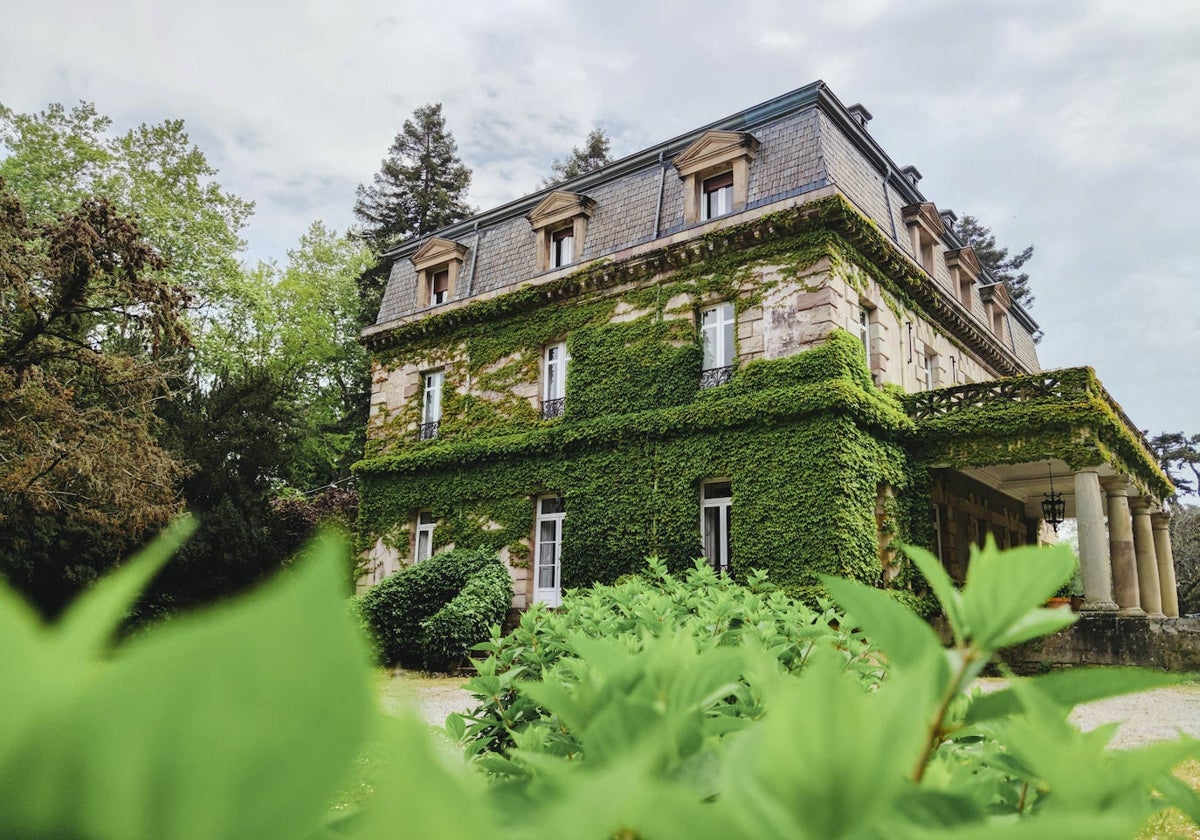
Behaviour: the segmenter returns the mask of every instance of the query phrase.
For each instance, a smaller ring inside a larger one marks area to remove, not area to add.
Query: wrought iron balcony
[[[418,426],[418,439],[422,441],[427,440],[431,440],[437,438],[438,434],[439,421],[432,421],[434,422],[423,423]]]
[[[712,368],[701,371],[700,388],[702,389],[716,387],[727,383],[732,377],[736,366],[725,366],[727,367]]]
[[[541,407],[541,415],[542,419],[555,419],[563,416],[565,409],[565,398],[559,398],[557,399],[543,400]]]

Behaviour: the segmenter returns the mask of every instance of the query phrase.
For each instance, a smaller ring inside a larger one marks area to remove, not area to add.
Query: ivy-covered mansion
[[[356,467],[361,489],[360,535],[370,566],[363,587],[449,546],[498,548],[511,570],[515,606],[558,601],[563,589],[618,578],[656,554],[678,568],[700,557],[733,576],[764,568],[772,581],[801,596],[829,573],[902,589],[910,575],[890,548],[895,537],[930,547],[957,579],[965,575],[970,546],[992,535],[1002,547],[1036,542],[1047,533],[1046,518],[1077,517],[1085,608],[1134,615],[1178,614],[1174,570],[1162,500],[1173,491],[1138,431],[1088,368],[1041,371],[1036,352],[1037,325],[955,232],[955,216],[924,197],[915,167],[897,165],[871,136],[867,109],[843,104],[818,81],[557,185],[396,247],[377,323],[363,332],[374,368],[367,458]]]

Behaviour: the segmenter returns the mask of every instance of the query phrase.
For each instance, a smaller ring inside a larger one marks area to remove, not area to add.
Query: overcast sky
[[[1136,423],[1144,429],[1200,432],[1200,271],[1197,266],[1200,195],[1200,4],[1193,0],[1130,2],[895,0],[689,2],[554,2],[543,0],[410,3],[355,0],[298,3],[228,2],[12,0],[0,29],[0,102],[21,112],[88,99],[123,128],[178,116],[217,169],[222,186],[257,203],[246,259],[280,258],[314,218],[343,229],[351,223],[355,184],[369,180],[405,118],[422,103],[440,101],[465,163],[475,170],[469,200],[482,210],[534,190],[551,165],[598,124],[608,129],[619,157],[820,78],[846,103],[862,102],[875,115],[869,130],[900,165],[915,164],[924,176],[920,189],[940,207],[980,216],[1013,251],[1032,243],[1033,315],[1047,334],[1039,349],[1044,368],[1090,364]]]

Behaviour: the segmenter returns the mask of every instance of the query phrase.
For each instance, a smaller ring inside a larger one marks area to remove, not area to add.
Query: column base
[[[1139,607],[1128,607],[1121,609],[1118,613],[1118,615],[1126,617],[1146,617],[1146,612]]]
[[[1166,620],[1166,614],[1159,612],[1155,613],[1151,613],[1146,616],[1148,619],[1161,620]]]
[[[1118,606],[1115,602],[1109,601],[1086,601],[1081,607],[1079,612],[1109,612],[1118,610]]]

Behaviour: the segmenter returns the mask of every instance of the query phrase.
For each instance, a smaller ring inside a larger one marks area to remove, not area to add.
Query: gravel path
[[[1072,714],[1072,719],[1082,730],[1089,731],[1104,724],[1117,722],[1121,725],[1112,742],[1114,748],[1128,748],[1159,740],[1175,739],[1181,733],[1200,738],[1200,685],[1183,685],[1112,698],[1081,705]],[[458,677],[429,677],[399,670],[390,680],[384,691],[384,707],[395,708],[402,704],[416,703],[425,719],[433,726],[442,726],[448,713],[468,710],[473,704],[472,698],[461,687],[465,679]],[[987,684],[998,687],[1004,683],[1000,680],[987,680]]]

